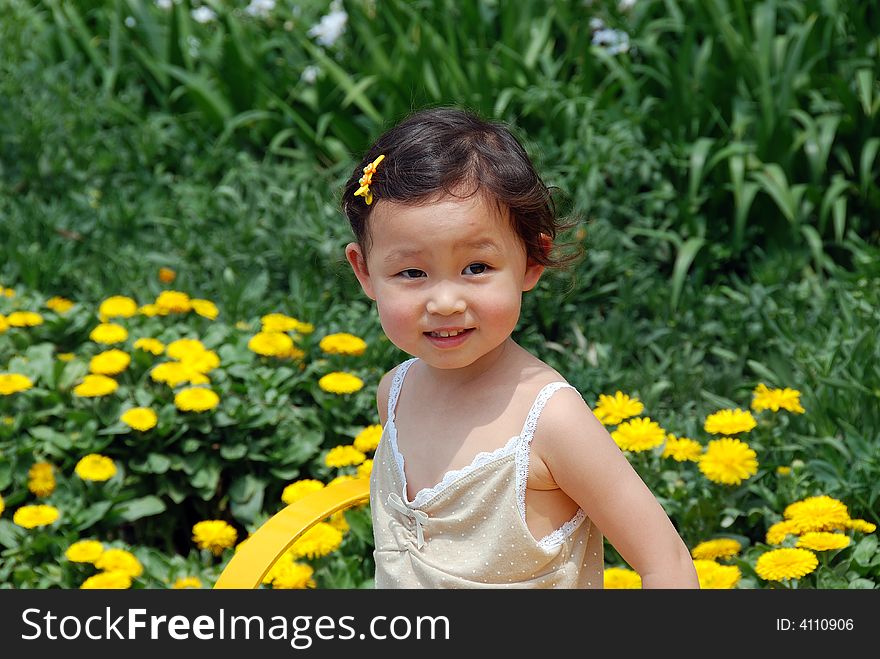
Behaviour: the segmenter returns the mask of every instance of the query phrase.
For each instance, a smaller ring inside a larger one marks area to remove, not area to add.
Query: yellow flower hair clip
[[[358,189],[354,194],[354,196],[363,196],[367,205],[372,203],[373,197],[370,188],[372,181],[372,175],[375,174],[377,167],[385,157],[383,153],[377,157],[374,161],[366,166],[363,170],[364,174],[359,180],[360,187]]]

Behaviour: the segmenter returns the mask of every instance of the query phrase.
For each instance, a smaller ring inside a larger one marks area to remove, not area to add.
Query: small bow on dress
[[[390,506],[414,521],[416,527],[417,541],[417,546],[420,550],[425,544],[423,530],[423,526],[427,523],[429,516],[423,511],[411,508],[406,505],[400,495],[394,493],[390,493],[387,500]]]

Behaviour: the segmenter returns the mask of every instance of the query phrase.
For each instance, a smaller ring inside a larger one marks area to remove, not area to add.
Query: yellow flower
[[[776,473],[781,476],[786,476],[790,474],[791,472],[791,467],[789,466],[778,466],[776,470]]]
[[[795,546],[816,551],[824,551],[844,548],[850,546],[850,537],[841,533],[820,531],[813,531],[804,533],[799,538]]]
[[[171,587],[173,589],[202,589],[202,583],[198,577],[182,577],[177,579]]]
[[[806,498],[788,505],[783,512],[784,518],[793,522],[797,535],[811,531],[822,531],[843,530],[847,528],[850,519],[846,505],[842,502],[824,495]]]
[[[738,567],[719,564],[712,560],[704,559],[698,559],[693,561],[701,589],[733,589],[739,581],[741,577],[741,573]]]
[[[116,317],[130,318],[136,314],[138,306],[135,300],[129,297],[117,295],[118,296],[112,296],[106,299],[100,304],[98,312],[99,316],[104,320]]]
[[[158,274],[158,278],[160,282],[165,283],[170,283],[174,281],[176,277],[176,273],[173,269],[166,267],[160,267]]]
[[[378,424],[374,424],[366,427],[355,437],[353,444],[355,448],[364,453],[374,451],[377,447],[383,432],[382,426]]]
[[[74,394],[81,397],[98,397],[110,394],[118,389],[118,383],[110,377],[99,374],[90,374],[84,376],[83,381],[72,390]]]
[[[373,463],[373,459],[366,459],[363,463],[358,466],[356,472],[357,477],[362,478],[369,478],[371,474]]]
[[[51,310],[59,314],[65,314],[74,304],[74,302],[66,298],[58,296],[55,296],[46,301],[45,306]]]
[[[110,480],[116,473],[116,466],[111,458],[98,454],[89,454],[80,459],[75,467],[75,473],[83,480],[100,482]]]
[[[358,377],[348,373],[340,372],[332,372],[320,378],[318,384],[321,389],[330,393],[341,394],[347,394],[357,392],[363,387],[363,381]]]
[[[248,348],[255,353],[265,356],[286,357],[294,346],[292,338],[289,335],[279,331],[261,331],[252,337],[248,343]]]
[[[17,509],[13,516],[13,522],[17,525],[29,529],[50,524],[56,521],[60,515],[58,509],[53,506],[40,504],[38,505],[25,505]]]
[[[337,354],[355,356],[363,355],[367,346],[366,342],[362,339],[349,333],[336,333],[325,336],[319,343],[319,347],[325,352],[329,354]]]
[[[30,311],[17,311],[10,314],[6,318],[6,322],[13,327],[31,327],[41,325],[44,321],[42,316],[38,313]]]
[[[736,485],[757,473],[758,465],[756,457],[756,452],[739,439],[725,438],[710,441],[698,462],[698,467],[705,477],[714,482],[729,485]]]
[[[870,533],[874,532],[877,528],[875,524],[866,521],[862,519],[850,519],[847,523],[847,528],[866,533]]]
[[[691,554],[694,559],[699,559],[712,560],[720,558],[726,558],[734,556],[743,548],[740,542],[731,538],[719,538],[706,541],[700,543],[692,550]]]
[[[104,547],[101,542],[94,540],[81,540],[70,545],[65,552],[65,557],[72,562],[89,563],[93,564],[100,558],[104,551]]]
[[[801,394],[799,391],[788,388],[780,389],[770,389],[761,382],[753,392],[753,400],[751,406],[755,411],[760,411],[769,409],[776,413],[781,409],[785,409],[791,412],[798,413],[805,413],[804,409],[800,404],[799,398]]]
[[[72,361],[75,357],[75,353],[57,353],[57,357],[60,361],[67,362]]]
[[[295,360],[302,359],[305,355],[304,351],[294,346],[290,350],[285,356],[286,357]]]
[[[281,313],[270,313],[261,317],[262,332],[284,332],[297,330],[301,324],[299,320]]]
[[[128,410],[121,415],[120,420],[133,429],[143,432],[149,430],[157,425],[157,414],[152,409],[144,407],[136,407]]]
[[[96,568],[109,572],[121,572],[126,574],[133,578],[137,578],[143,574],[143,567],[139,560],[130,552],[126,550],[118,548],[111,548],[105,550],[99,558],[94,563]]]
[[[0,295],[3,295],[9,298],[13,298],[16,294],[14,290],[10,288],[5,288],[2,286],[0,286]]]
[[[797,533],[797,524],[791,520],[786,520],[772,524],[768,529],[766,535],[766,543],[770,545],[778,545],[783,543],[788,535]]]
[[[733,410],[727,409],[721,410],[708,416],[705,422],[704,428],[706,432],[714,434],[733,435],[742,432],[748,432],[756,426],[756,421],[749,411],[744,411],[738,408]]]
[[[163,382],[173,387],[186,382],[196,385],[209,383],[210,379],[205,375],[197,371],[187,363],[174,361],[160,363],[151,369],[150,374],[151,379],[157,382]]]
[[[131,587],[132,580],[131,576],[122,571],[111,571],[107,572],[101,572],[86,579],[80,587],[80,589],[127,589]]]
[[[612,397],[606,394],[600,394],[598,402],[593,411],[595,415],[603,425],[614,425],[618,424],[625,419],[640,414],[644,408],[643,404],[636,398],[632,398],[618,390]]]
[[[32,388],[33,383],[27,376],[16,373],[0,373],[0,395],[8,395]]]
[[[5,316],[2,314],[0,314],[0,333],[4,333],[5,332],[9,329],[9,325],[7,321]]]
[[[220,365],[219,357],[215,351],[211,350],[205,350],[199,353],[187,356],[181,359],[186,366],[199,373],[205,374],[216,368]]]
[[[206,347],[200,340],[191,338],[182,338],[171,342],[166,347],[166,354],[173,359],[181,360],[198,355],[205,351]]]
[[[123,326],[113,323],[101,323],[92,330],[89,336],[91,340],[97,343],[109,345],[125,341],[128,337],[128,332]]]
[[[1,516],[5,509],[5,502],[1,494],[0,497],[0,514]]]
[[[91,358],[89,369],[91,373],[111,376],[116,375],[122,372],[129,366],[131,359],[130,355],[123,351],[116,349],[111,349],[100,353]]]
[[[347,533],[351,529],[346,519],[343,511],[338,511],[329,517],[327,522],[343,534]]]
[[[177,408],[182,411],[202,412],[214,409],[219,403],[219,396],[213,390],[200,387],[189,387],[178,392],[175,397],[174,401]]]
[[[160,340],[153,338],[145,337],[137,339],[134,343],[134,348],[150,353],[156,356],[160,355],[164,352],[165,348],[164,344]]]
[[[169,313],[182,313],[189,312],[192,308],[191,300],[188,294],[182,292],[170,290],[163,291],[156,299],[155,304],[159,314],[166,315]]]
[[[604,569],[604,589],[642,589],[642,583],[640,575],[631,569],[619,567],[609,567]]]
[[[370,187],[372,183],[372,177],[376,172],[378,166],[384,158],[384,153],[363,168],[363,175],[359,180],[360,187],[355,191],[353,196],[363,196],[366,204],[369,205],[372,203],[373,197]]]
[[[212,320],[216,319],[219,314],[219,310],[213,302],[203,299],[192,299],[191,302],[193,310],[199,315]]]
[[[350,445],[340,445],[329,450],[325,458],[325,464],[329,467],[341,467],[361,464],[366,458],[365,454]]]
[[[284,503],[289,505],[299,500],[308,494],[323,489],[324,485],[321,481],[313,479],[302,479],[286,486],[282,492],[281,499]]]
[[[272,584],[273,588],[282,589],[293,589],[316,588],[316,583],[312,577],[314,570],[308,564],[296,562],[290,553],[286,552],[272,567],[263,580],[263,584]]]
[[[51,464],[47,462],[37,462],[32,465],[28,473],[28,488],[36,497],[45,497],[50,495],[56,488],[56,483],[53,472],[53,468]]]
[[[666,433],[656,422],[647,417],[633,419],[621,424],[610,435],[623,451],[639,452],[649,450],[663,444]]]
[[[343,534],[335,527],[325,522],[318,522],[293,543],[289,551],[294,558],[306,557],[312,559],[324,556],[336,550],[342,542]]]
[[[228,523],[222,520],[205,520],[197,523],[192,527],[193,540],[200,549],[211,551],[215,556],[219,556],[225,549],[231,547],[235,544],[237,537],[237,532],[235,528]]]
[[[692,439],[684,437],[678,438],[669,432],[661,458],[671,458],[678,462],[690,461],[697,462],[703,450],[702,444]]]
[[[160,310],[157,305],[149,303],[141,306],[137,311],[142,315],[148,317],[154,317],[160,314]]]
[[[814,571],[818,565],[818,560],[815,554],[807,549],[799,548],[781,548],[766,552],[757,558],[755,569],[758,576],[765,580],[781,581],[787,579],[798,579]]]

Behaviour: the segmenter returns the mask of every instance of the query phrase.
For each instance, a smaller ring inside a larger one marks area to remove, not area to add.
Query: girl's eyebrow
[[[481,250],[501,254],[502,250],[497,243],[489,238],[483,238],[475,240],[458,242],[454,247],[455,250],[462,249]],[[391,262],[396,260],[409,258],[420,255],[429,250],[409,248],[402,248],[390,252],[384,259],[385,262]]]

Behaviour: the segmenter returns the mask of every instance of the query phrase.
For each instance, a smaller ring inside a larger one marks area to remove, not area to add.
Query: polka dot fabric
[[[389,395],[389,412],[383,434],[375,453],[371,477],[370,501],[372,510],[376,568],[375,587],[384,588],[603,588],[603,537],[582,510],[556,531],[541,539],[534,538],[525,521],[523,463],[527,466],[528,450],[538,415],[549,397],[558,389],[571,386],[566,383],[550,383],[538,395],[520,434],[495,451],[478,455],[468,467],[450,473],[435,487],[419,491],[411,502],[408,498],[402,457],[398,449],[394,414],[402,383],[414,357],[397,368]]]

